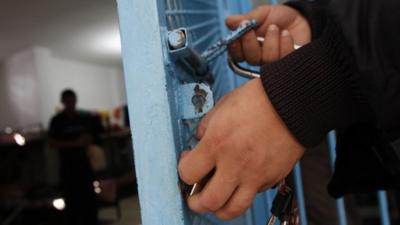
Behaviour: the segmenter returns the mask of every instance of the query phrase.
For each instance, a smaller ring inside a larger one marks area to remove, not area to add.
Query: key
[[[198,193],[201,192],[201,191],[210,179],[211,179],[215,172],[215,169],[212,170],[212,171],[199,182],[192,185],[190,185],[184,184],[181,180],[181,185],[182,185],[181,189],[185,199]]]
[[[230,44],[242,37],[245,34],[256,27],[258,23],[254,20],[243,20],[237,29],[233,31],[228,35],[220,40],[202,53],[201,57],[207,61],[207,63],[211,62],[214,59],[226,51],[229,44]]]
[[[272,225],[275,223],[276,219],[280,220],[282,225],[287,225],[290,220],[290,218],[292,214],[292,205],[294,197],[294,194],[291,188],[284,184],[281,184],[277,193],[273,201],[271,209],[271,216],[268,220],[266,224],[268,225]]]

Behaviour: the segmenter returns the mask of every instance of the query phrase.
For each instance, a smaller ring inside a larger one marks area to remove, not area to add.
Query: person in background
[[[61,186],[63,190],[66,207],[67,225],[93,225],[97,224],[97,213],[96,196],[93,185],[94,179],[94,175],[87,153],[87,148],[92,144],[98,141],[98,135],[100,131],[96,117],[87,112],[79,111],[76,109],[77,97],[73,90],[67,89],[62,92],[61,99],[64,109],[51,119],[49,131],[50,146],[56,149],[58,149],[61,163],[60,173],[61,179]]]

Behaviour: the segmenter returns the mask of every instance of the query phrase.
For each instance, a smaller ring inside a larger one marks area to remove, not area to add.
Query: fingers
[[[243,50],[242,48],[241,41],[239,40],[235,41],[235,42],[228,46],[228,49],[229,53],[234,61],[239,62],[245,61],[244,60]]]
[[[293,52],[295,50],[294,47],[294,43],[293,39],[288,30],[284,30],[281,32],[280,43],[280,58],[282,58]]]
[[[178,169],[180,177],[186,184],[192,185],[200,181],[204,177],[215,167],[215,163],[214,158],[212,154],[209,150],[207,146],[205,141],[200,141],[198,145],[194,149],[188,153],[184,153],[184,157],[179,161]]]
[[[235,16],[231,16],[227,17],[225,22],[227,26],[229,29],[233,30],[237,29],[239,25],[240,25],[242,21],[248,19],[243,15],[233,15]]]
[[[233,59],[237,62],[242,62],[244,59],[243,50],[242,45],[240,40],[238,40],[228,46],[229,53]],[[240,24],[242,21],[246,19],[245,17],[241,15],[236,15],[238,16],[231,16],[226,19],[226,24],[229,29],[233,30],[237,28]]]
[[[255,31],[250,31],[242,37],[241,40],[242,47],[243,51],[243,55],[246,61],[251,65],[259,65],[261,61],[261,54],[262,54],[261,50],[262,50],[260,45],[257,40],[257,37]]]
[[[250,207],[257,192],[258,191],[251,189],[253,188],[245,187],[239,187],[225,206],[217,211],[216,212],[217,217],[224,220],[229,220],[239,216],[242,214]]]
[[[226,178],[227,171],[222,171],[217,169],[216,172],[212,178],[201,192],[192,196],[188,200],[188,204],[191,209],[199,213],[209,212],[213,212],[223,207],[228,200],[234,192],[237,187],[238,183],[236,177],[230,178]]]
[[[253,30],[245,34],[242,38],[229,46],[229,52],[234,61],[239,62],[245,60],[251,65],[259,65],[262,61],[262,48],[257,40],[256,32]],[[227,24],[231,29],[235,29],[240,23],[242,21],[247,18],[244,16],[235,16],[231,19],[227,19]]]
[[[279,27],[272,23],[268,28],[265,36],[265,40],[263,46],[261,47],[258,42],[256,33],[254,31],[250,31],[242,37],[239,44],[235,43],[235,46],[230,47],[230,53],[234,60],[239,62],[245,60],[251,65],[268,64],[272,63],[286,56],[294,51],[294,42],[292,37],[288,30],[283,30],[281,33]]]
[[[262,63],[264,64],[268,64],[276,61],[279,60],[280,56],[280,35],[279,28],[274,24],[273,24],[269,26],[265,36],[265,40],[263,45],[262,54]]]

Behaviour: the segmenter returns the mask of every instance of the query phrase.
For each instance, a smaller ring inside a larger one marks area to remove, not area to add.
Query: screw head
[[[186,43],[186,36],[184,31],[180,29],[177,29],[170,32],[169,32],[168,36],[168,40],[169,46],[173,49],[178,49],[184,47]]]

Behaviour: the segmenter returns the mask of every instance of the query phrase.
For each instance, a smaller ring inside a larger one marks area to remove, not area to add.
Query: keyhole
[[[207,92],[199,87],[199,85],[196,85],[194,89],[194,94],[192,98],[192,104],[193,104],[195,108],[195,112],[198,113],[202,113],[203,111],[204,104],[206,103],[207,99],[206,100],[207,94]]]

